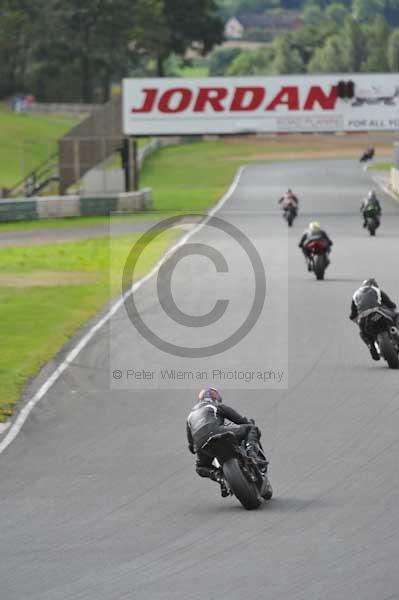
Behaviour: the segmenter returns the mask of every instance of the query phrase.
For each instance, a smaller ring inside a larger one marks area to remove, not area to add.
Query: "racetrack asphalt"
[[[398,597],[399,415],[399,373],[371,360],[348,316],[352,292],[365,277],[374,276],[391,297],[399,299],[398,263],[399,247],[399,206],[383,193],[383,224],[373,239],[361,227],[359,201],[374,184],[353,160],[321,160],[250,166],[245,169],[235,192],[217,215],[240,224],[265,259],[268,290],[261,323],[228,356],[232,365],[240,356],[245,364],[258,364],[260,354],[284,363],[284,349],[276,350],[276,342],[288,322],[288,385],[279,389],[228,389],[219,383],[226,402],[253,419],[262,429],[262,442],[271,462],[270,474],[276,496],[257,511],[246,512],[234,498],[222,500],[215,483],[197,477],[185,440],[185,418],[195,398],[194,388],[114,390],[110,385],[110,368],[153,363],[169,359],[165,353],[157,352],[132,327],[123,309],[96,335],[32,413],[17,438],[0,457],[0,597],[5,600],[181,600],[261,599],[274,600],[392,600]],[[185,258],[173,281],[178,303],[186,313],[202,314],[214,304],[215,269],[201,259],[190,279],[190,261]],[[316,218],[334,240],[332,262],[322,283],[307,272],[297,243],[305,225]],[[138,300],[150,322],[166,335],[170,326],[149,282],[139,289]],[[275,202],[289,185],[301,198],[300,217],[288,231]],[[202,231],[198,237],[221,249],[214,233]],[[288,276],[288,305],[273,289],[284,290],[285,271]],[[231,304],[236,316],[242,316],[240,301]],[[226,242],[221,244],[227,257],[232,251]],[[287,271],[280,267],[288,253]],[[227,280],[225,293],[235,286]]]

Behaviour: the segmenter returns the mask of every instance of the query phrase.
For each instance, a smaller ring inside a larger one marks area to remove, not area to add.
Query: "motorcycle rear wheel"
[[[246,510],[251,510],[256,509],[260,506],[261,500],[256,485],[253,483],[248,481],[244,475],[236,458],[231,458],[223,464],[223,474],[234,494]]]
[[[375,236],[376,229],[376,225],[374,219],[368,219],[368,223],[367,224],[370,235],[371,236]]]
[[[314,271],[316,275],[317,280],[323,280],[326,267],[326,262],[324,254],[320,254],[315,257],[314,262]]]

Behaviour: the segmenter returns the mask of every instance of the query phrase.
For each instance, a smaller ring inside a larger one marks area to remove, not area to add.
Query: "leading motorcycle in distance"
[[[292,227],[293,222],[297,215],[297,208],[292,201],[284,200],[282,207],[283,213],[283,217],[286,221],[288,225],[288,227]]]
[[[366,226],[371,236],[375,236],[376,229],[379,227],[378,212],[377,208],[375,206],[371,205],[366,207],[365,212]]]
[[[226,484],[231,495],[234,495],[247,510],[257,509],[260,505],[263,499],[268,500],[272,499],[273,491],[267,476],[267,462],[262,450],[257,458],[248,457],[245,440],[240,443],[233,432],[226,431],[221,433],[213,435],[200,450],[214,456],[221,467]]]
[[[388,364],[391,369],[397,369],[399,366],[399,331],[396,325],[395,318],[389,311],[381,307],[377,307],[369,309],[362,314],[362,328],[365,333],[376,341],[380,354]]]
[[[322,239],[315,239],[309,240],[306,244],[306,249],[308,253],[308,259],[311,271],[315,273],[317,280],[323,280],[326,268],[329,264],[328,252],[329,246],[326,240]]]
[[[367,148],[362,154],[359,160],[361,163],[365,163],[373,159],[375,154],[375,149],[373,148]]]

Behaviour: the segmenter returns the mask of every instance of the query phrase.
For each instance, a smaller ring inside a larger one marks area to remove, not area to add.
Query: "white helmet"
[[[320,226],[319,222],[315,221],[314,221],[310,223],[308,228],[311,232],[315,231],[320,230]]]
[[[362,282],[362,287],[374,287],[379,288],[379,286],[375,279],[374,278],[370,278],[365,280]]]

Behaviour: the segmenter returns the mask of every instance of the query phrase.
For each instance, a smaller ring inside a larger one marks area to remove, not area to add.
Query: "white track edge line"
[[[366,165],[363,169],[369,176],[374,183],[388,195],[397,202],[399,202],[399,198],[397,194],[388,186],[390,185],[385,185],[381,180],[372,173],[371,174],[372,169],[371,169]]]
[[[379,187],[388,195],[397,202],[399,202],[399,199],[397,195],[386,185],[376,177],[372,175],[370,175],[371,178],[374,183]]]
[[[207,214],[204,220],[187,233],[165,253],[148,273],[132,285],[132,287],[123,295],[118,298],[103,317],[88,331],[47,379],[35,394],[21,409],[10,427],[8,432],[0,443],[0,455],[6,449],[17,436],[21,430],[31,411],[46,394],[94,336],[111,318],[121,307],[126,299],[157,273],[162,264],[180,247],[186,243],[191,237],[204,227],[216,212],[220,210],[225,203],[232,195],[236,190],[240,179],[246,166],[241,166],[238,170],[228,190],[211,210]]]

